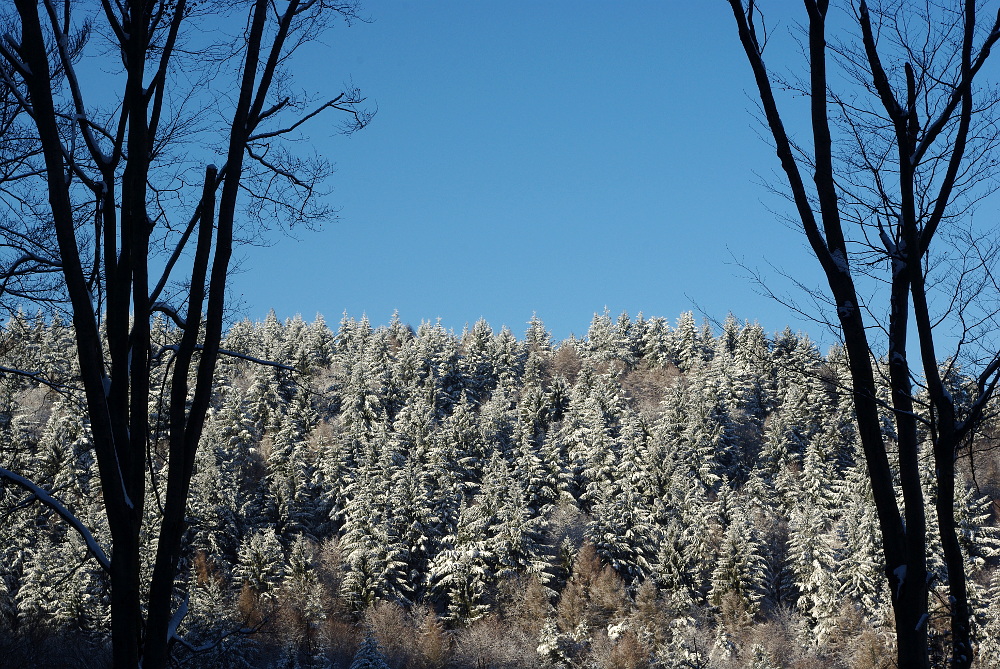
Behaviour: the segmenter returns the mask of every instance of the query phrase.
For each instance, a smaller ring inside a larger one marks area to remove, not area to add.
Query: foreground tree
[[[729,0],[799,221],[828,281],[826,300],[833,310],[848,355],[856,418],[880,526],[886,577],[895,617],[899,667],[929,667],[927,529],[919,467],[921,444],[932,446],[937,497],[935,507],[942,540],[950,607],[950,662],[953,667],[970,667],[973,657],[968,589],[955,518],[955,463],[961,448],[967,447],[995,393],[999,369],[995,315],[981,291],[996,286],[991,270],[992,250],[983,247],[972,228],[962,229],[973,204],[990,190],[984,181],[996,164],[997,132],[992,111],[997,101],[975,81],[1000,34],[1000,15],[983,29],[976,20],[983,3],[972,1],[938,3],[885,2],[871,9],[863,0],[840,17],[848,27],[840,41],[831,44],[826,33],[830,0],[804,0],[808,76],[803,84],[779,82],[765,69],[764,48],[767,41],[754,0]],[[775,97],[780,84],[805,95],[810,108],[811,144],[797,143],[788,133]],[[874,359],[885,354],[894,434],[883,432]],[[942,324],[958,324],[948,335],[958,344],[948,357],[942,354]],[[960,374],[973,374],[966,399],[949,391]],[[854,81],[849,91],[835,91],[833,81]],[[913,340],[919,348],[915,365],[907,348]],[[934,302],[935,285],[950,289]],[[807,186],[802,170],[812,173],[813,186]],[[909,335],[911,318],[917,335]],[[870,333],[885,333],[883,342]]]
[[[348,113],[348,131],[362,127],[368,119],[354,90],[314,104],[291,97],[285,67],[293,50],[318,34],[334,18],[355,16],[351,0],[299,0],[208,5],[184,0],[136,0],[88,2],[17,0],[0,11],[0,20],[9,31],[0,42],[0,202],[0,296],[7,305],[32,301],[71,311],[80,365],[80,380],[41,379],[65,391],[67,383],[83,387],[110,534],[110,555],[72,514],[37,485],[13,472],[0,469],[0,477],[28,489],[72,523],[110,575],[114,667],[164,667],[187,602],[178,601],[177,571],[195,454],[211,396],[223,325],[227,274],[238,220],[303,222],[324,214],[317,185],[328,169],[324,162],[296,157],[283,148],[282,139],[295,136],[303,122],[330,108]],[[167,448],[150,437],[151,377],[155,368],[164,371]],[[150,471],[166,478],[158,528],[143,528]],[[154,312],[169,314],[182,333],[179,343],[155,342],[150,325]],[[140,533],[157,535],[154,563],[142,564]],[[214,43],[225,24],[240,27],[228,42]],[[182,280],[175,275],[185,266],[191,270]],[[222,167],[207,164],[221,155]],[[32,376],[32,370],[7,370]]]

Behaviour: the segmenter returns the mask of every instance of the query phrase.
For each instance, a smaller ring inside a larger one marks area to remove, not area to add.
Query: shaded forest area
[[[230,355],[220,360],[213,403],[196,461],[183,554],[188,589],[174,654],[176,665],[203,667],[514,667],[873,668],[892,666],[893,631],[874,511],[855,432],[845,355],[836,347],[823,356],[808,338],[787,330],[774,336],[730,317],[716,332],[684,313],[677,322],[604,314],[595,315],[585,338],[556,343],[536,318],[522,338],[481,321],[458,335],[430,322],[414,330],[396,319],[386,328],[345,316],[335,332],[320,319],[236,323],[222,347],[266,364]],[[0,484],[0,654],[12,665],[105,667],[110,659],[108,582],[77,533],[21,488]],[[71,328],[63,322],[21,316],[2,328],[0,365],[43,372],[40,376],[0,375],[0,463],[48,489],[109,546],[93,451],[81,397],[72,387],[46,385],[45,380],[74,378],[77,359]],[[1000,534],[996,524],[1000,461],[989,424],[962,452],[957,508],[974,606],[979,668],[1000,666]],[[938,666],[945,666],[948,640],[934,620],[947,614],[946,575],[936,540],[929,561],[936,593],[929,627]],[[157,517],[168,421],[151,406],[149,520]],[[181,335],[166,320],[154,322],[154,398],[167,395],[171,352]],[[947,383],[958,404],[974,382],[955,372]],[[924,457],[926,505],[934,505],[932,458]]]

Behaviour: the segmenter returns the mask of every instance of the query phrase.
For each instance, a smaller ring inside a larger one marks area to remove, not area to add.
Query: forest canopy
[[[731,317],[715,330],[686,313],[677,320],[595,314],[585,338],[555,342],[537,318],[521,338],[480,321],[456,334],[437,323],[376,327],[346,315],[335,330],[300,318],[237,323],[227,333],[222,348],[281,366],[225,356],[220,363],[202,445],[198,452],[180,566],[186,606],[173,656],[198,666],[357,666],[369,656],[394,667],[660,667],[888,667],[894,637],[874,514],[855,428],[844,352],[836,347],[823,354],[807,336],[786,330],[775,335]],[[0,653],[56,665],[86,646],[96,667],[108,651],[108,581],[77,534],[17,486],[0,486]],[[0,376],[2,465],[24,472],[65,504],[107,545],[88,423],[75,391],[41,384],[47,378],[72,379],[77,365],[71,328],[62,321],[19,315],[2,329],[4,364],[42,371],[44,377]],[[957,509],[972,587],[978,656],[1000,654],[1000,538],[994,517],[1000,486],[988,429],[962,455]],[[162,416],[151,424],[149,513],[158,514],[165,427]],[[169,320],[154,321],[153,342],[164,351],[181,335]],[[943,592],[948,579],[935,541],[929,558],[934,592]],[[153,398],[164,388],[165,364],[153,364]],[[948,640],[931,619],[931,642],[943,653]],[[950,380],[957,399],[970,381],[957,374]],[[926,498],[933,505],[933,480],[928,471]]]

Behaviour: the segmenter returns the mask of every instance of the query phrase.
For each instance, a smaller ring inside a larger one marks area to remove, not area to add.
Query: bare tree
[[[921,442],[932,445],[937,493],[936,514],[943,545],[949,595],[950,661],[953,667],[970,667],[973,655],[968,589],[955,520],[955,461],[983,419],[997,387],[1000,358],[995,347],[983,356],[969,355],[974,344],[985,345],[983,333],[996,326],[994,305],[966,301],[992,283],[992,257],[959,234],[976,201],[989,192],[998,149],[994,96],[976,81],[1000,33],[1000,14],[983,29],[976,23],[981,4],[973,0],[939,3],[888,2],[871,10],[863,0],[845,11],[846,32],[838,43],[826,35],[830,0],[804,0],[806,80],[797,90],[808,99],[812,135],[808,144],[798,144],[789,136],[776,100],[777,81],[764,66],[765,34],[755,0],[730,0],[743,46],[754,75],[763,112],[802,228],[828,282],[828,294],[848,355],[857,423],[874,495],[885,558],[884,569],[894,611],[899,667],[929,667],[928,618],[927,522],[919,468]],[[886,354],[895,436],[881,430],[875,355]],[[960,405],[948,390],[960,360],[974,368],[975,389],[969,401]],[[942,326],[957,323],[957,345],[948,357],[942,356]],[[950,288],[936,303],[932,293],[940,285]],[[912,339],[920,350],[912,357],[907,348]],[[836,90],[835,81],[849,81],[846,90]],[[813,185],[808,185],[802,171],[811,173]]]
[[[114,667],[165,667],[186,603],[178,601],[175,582],[194,458],[210,400],[223,327],[227,275],[238,222],[305,221],[324,215],[319,181],[330,170],[321,160],[300,158],[285,147],[306,122],[328,109],[347,113],[346,131],[362,128],[369,119],[355,90],[312,103],[292,94],[287,66],[293,50],[316,37],[335,18],[356,18],[353,0],[306,0],[205,3],[182,0],[16,0],[0,13],[0,101],[0,295],[7,307],[30,301],[71,311],[85,396],[111,538],[109,558],[83,525],[34,483],[3,469],[0,476],[31,491],[72,523],[110,576]],[[170,348],[169,433],[166,486],[149,591],[142,593],[140,543],[146,500],[151,362],[155,356],[149,322],[156,311],[168,314],[183,332],[179,343]],[[179,267],[188,267],[187,277],[178,280]]]

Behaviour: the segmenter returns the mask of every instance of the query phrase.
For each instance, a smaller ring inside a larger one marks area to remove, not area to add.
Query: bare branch
[[[10,374],[27,378],[60,392],[71,391],[77,391],[82,390],[77,387],[52,381],[45,378],[45,373],[41,371],[30,372],[25,370],[3,366],[0,366],[0,374]]]

